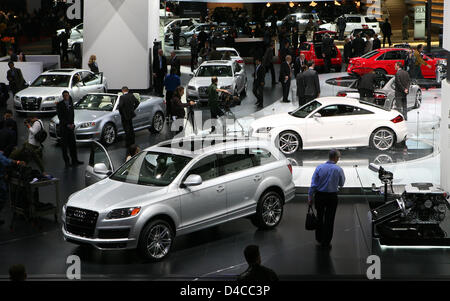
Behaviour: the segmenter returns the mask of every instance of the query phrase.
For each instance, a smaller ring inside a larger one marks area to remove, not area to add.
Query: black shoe
[[[74,161],[72,164],[72,166],[77,166],[82,165],[85,163],[82,161]]]

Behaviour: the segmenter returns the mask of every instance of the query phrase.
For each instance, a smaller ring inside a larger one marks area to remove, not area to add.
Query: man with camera
[[[38,140],[39,132],[44,131],[44,127],[42,121],[36,117],[29,117],[24,122],[25,127],[28,129],[28,139],[22,146],[22,147],[15,150],[11,153],[10,158],[16,160],[20,160],[24,161],[29,164],[32,160],[35,162],[41,172],[44,172],[43,157],[43,153],[42,142]]]
[[[229,91],[224,89],[220,89],[217,87],[218,79],[215,75],[211,79],[211,84],[208,88],[207,92],[208,96],[208,104],[211,114],[211,119],[214,123],[215,125],[215,120],[224,114],[222,111],[219,107],[218,97],[218,93],[221,92],[226,93],[232,95]],[[211,128],[211,133],[215,132],[216,129],[214,124]]]

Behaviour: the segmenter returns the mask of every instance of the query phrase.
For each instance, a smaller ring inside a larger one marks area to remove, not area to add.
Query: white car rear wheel
[[[395,133],[391,130],[387,128],[379,128],[373,132],[370,138],[370,144],[372,148],[382,151],[385,151],[390,149],[394,146],[395,142]]]

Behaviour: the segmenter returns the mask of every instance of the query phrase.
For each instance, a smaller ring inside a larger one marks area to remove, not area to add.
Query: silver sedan
[[[107,145],[114,143],[118,135],[123,135],[124,132],[118,107],[120,95],[115,94],[95,93],[87,95],[74,105],[75,111],[75,132],[77,142],[83,142],[100,141]],[[165,107],[163,99],[159,97],[135,95],[141,103],[136,110],[136,116],[133,121],[135,131],[147,129],[155,133],[162,131],[164,125]],[[55,139],[60,139],[59,120],[56,115],[51,121],[49,127],[49,136]]]

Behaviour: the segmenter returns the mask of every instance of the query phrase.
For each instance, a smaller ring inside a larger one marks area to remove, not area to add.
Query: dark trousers
[[[396,107],[399,112],[403,115],[405,120],[407,120],[407,95],[405,94],[403,94],[399,96],[395,96]]]
[[[374,91],[372,90],[361,88],[360,90],[359,88],[360,98],[370,99],[374,97]]]
[[[339,29],[339,40],[344,40],[345,31],[345,27],[344,29]]]
[[[70,161],[67,153],[67,149],[69,149],[70,155],[72,160],[72,164],[78,161],[76,144],[76,140],[74,130],[67,128],[61,128],[61,147],[64,161],[68,164]]]
[[[253,92],[257,100],[256,104],[259,106],[263,106],[263,87],[262,85],[255,82],[253,86]]]
[[[304,98],[305,104],[315,99],[317,97],[309,95],[305,95]]]
[[[269,72],[270,69],[272,81],[272,84],[275,84],[276,83],[275,72],[274,67],[272,62],[271,64],[270,64],[266,66],[265,67],[266,72]]]
[[[198,57],[197,53],[193,53],[191,50],[191,71],[192,73],[195,69],[198,62]]]
[[[331,242],[333,236],[335,216],[336,212],[338,199],[337,193],[329,193],[317,192],[315,195],[315,207],[317,211],[317,226],[315,234],[316,234],[316,241],[323,245],[329,245]]]
[[[135,144],[135,136],[134,132],[133,123],[132,119],[126,120],[122,118],[122,123],[125,134],[125,137],[126,147],[128,147],[133,144]]]
[[[163,90],[164,74],[157,74],[154,81],[155,91],[158,96],[162,95],[163,94]]]
[[[383,47],[385,47],[385,42],[387,38],[389,46],[392,44],[391,41],[391,36],[389,35],[383,35]]]
[[[326,55],[324,58],[324,71],[325,73],[329,73],[332,65],[331,59],[331,55]]]
[[[299,108],[300,107],[307,103],[306,101],[306,97],[303,95],[297,95],[299,104]]]
[[[174,50],[179,50],[179,38],[180,37],[176,38],[173,39],[174,43]]]
[[[282,81],[283,98],[283,102],[289,102],[288,98],[289,94],[289,93],[291,82],[289,78],[285,83],[284,78]]]
[[[67,47],[69,46],[64,45],[62,48],[62,57],[64,62],[69,61],[68,52]]]
[[[171,103],[172,97],[174,93],[174,91],[166,91],[166,116],[170,119],[172,114],[171,107]]]

